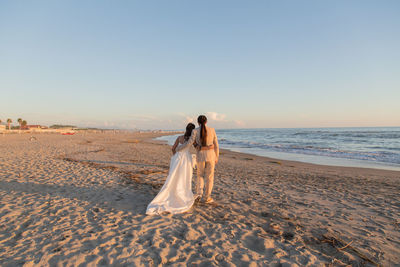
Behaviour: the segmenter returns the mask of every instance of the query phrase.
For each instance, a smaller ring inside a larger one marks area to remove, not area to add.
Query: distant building
[[[26,126],[22,126],[21,129],[22,130],[37,130],[48,129],[48,127],[39,125],[24,125]]]
[[[0,125],[0,133],[3,132],[7,131],[6,130],[6,125]]]

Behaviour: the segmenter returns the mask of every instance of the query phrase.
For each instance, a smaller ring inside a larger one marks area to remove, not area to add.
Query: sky
[[[20,117],[27,120],[29,124],[72,124],[76,126],[129,129],[181,129],[200,114],[208,116],[208,124],[217,128],[262,128],[400,126],[400,1],[339,0],[335,1],[306,0],[300,1],[237,1],[233,0],[205,1],[22,1],[2,0],[0,4],[0,120],[11,118],[15,121]]]

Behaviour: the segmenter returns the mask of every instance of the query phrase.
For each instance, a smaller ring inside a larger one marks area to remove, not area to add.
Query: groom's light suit
[[[206,180],[206,190],[204,196],[207,200],[210,196],[212,191],[214,180],[214,173],[215,163],[219,156],[219,147],[215,129],[205,126],[207,131],[206,144],[208,146],[214,145],[214,149],[204,150],[197,150],[197,173],[196,194],[200,196],[203,195],[204,179]],[[188,141],[177,149],[179,151],[191,145],[195,142],[200,145],[201,144],[200,135],[200,127],[193,130],[191,136]]]

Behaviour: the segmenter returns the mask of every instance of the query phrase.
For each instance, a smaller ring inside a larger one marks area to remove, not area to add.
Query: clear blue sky
[[[400,1],[318,1],[77,1],[10,1],[0,1],[0,119],[5,120],[9,117],[15,121],[19,117],[27,119],[29,123],[68,123],[77,125],[124,128],[178,129],[184,127],[187,121],[205,112],[209,117],[210,124],[218,128],[241,127],[318,127],[341,126],[400,126]]]

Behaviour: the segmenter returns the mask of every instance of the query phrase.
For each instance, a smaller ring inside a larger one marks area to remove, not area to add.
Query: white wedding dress
[[[169,173],[167,178],[163,186],[157,195],[148,206],[146,212],[147,215],[166,213],[182,213],[190,209],[194,202],[194,197],[192,191],[192,184],[193,166],[191,153],[189,152],[190,146],[178,152],[171,157]]]

